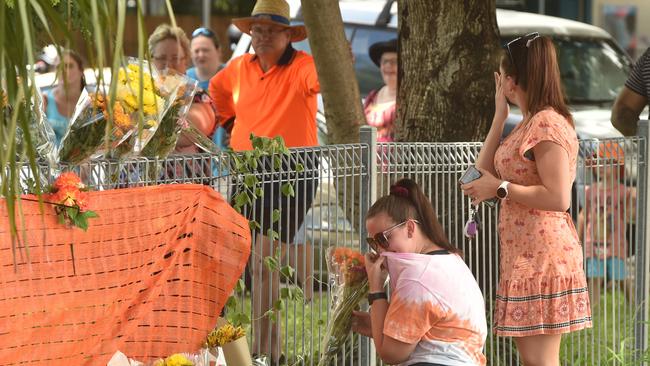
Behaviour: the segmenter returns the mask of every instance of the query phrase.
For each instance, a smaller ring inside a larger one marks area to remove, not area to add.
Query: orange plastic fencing
[[[145,361],[179,352],[197,352],[208,333],[214,326],[220,312],[244,269],[250,253],[250,233],[247,220],[232,209],[220,195],[208,187],[197,185],[167,185],[90,193],[90,209],[98,213],[99,218],[91,219],[88,232],[59,224],[52,205],[45,205],[45,216],[39,213],[38,203],[22,201],[24,224],[19,223],[20,241],[14,264],[5,200],[0,200],[0,365],[24,363],[43,365],[105,365],[115,351],[120,350],[133,359]]]

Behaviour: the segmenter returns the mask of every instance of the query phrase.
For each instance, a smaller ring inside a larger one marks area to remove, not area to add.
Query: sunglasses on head
[[[214,36],[214,32],[209,29],[204,27],[199,27],[201,28],[198,28],[192,32],[192,38],[199,36],[213,37]]]
[[[389,234],[395,229],[405,224],[410,221],[412,221],[419,225],[418,220],[409,219],[392,226],[385,230],[381,232],[376,234],[372,237],[365,238],[369,245],[374,251],[378,251],[378,248],[387,249],[389,248]]]
[[[540,34],[537,32],[533,32],[520,37],[518,37],[507,43],[505,47],[508,53],[510,60],[513,65],[516,74],[518,74],[517,67],[512,50],[512,48],[518,43],[516,42],[525,41],[525,48],[528,49],[531,43],[536,39],[540,37]]]

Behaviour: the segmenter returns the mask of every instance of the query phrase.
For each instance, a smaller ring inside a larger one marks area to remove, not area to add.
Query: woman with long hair
[[[61,53],[61,61],[57,67],[56,75],[58,82],[55,87],[48,90],[43,93],[43,98],[45,114],[54,131],[56,139],[56,144],[59,145],[65,134],[68,128],[69,121],[73,114],[78,100],[86,85],[83,69],[83,62],[81,56],[73,50],[63,50]]]
[[[461,187],[474,204],[495,197],[501,199],[498,226],[500,241],[500,277],[497,291],[494,330],[498,336],[512,336],[524,365],[559,365],[560,335],[591,327],[591,314],[581,246],[572,219],[567,211],[571,202],[571,186],[575,179],[578,144],[571,115],[565,102],[555,48],[550,38],[531,33],[508,43],[501,58],[499,72],[495,72],[495,113],[491,127],[476,163],[477,168],[483,173],[482,177]],[[521,108],[523,120],[504,140],[500,139],[509,110],[508,101]]]
[[[478,284],[462,258],[458,249],[448,241],[430,201],[415,182],[409,179],[401,179],[392,186],[390,194],[377,200],[367,213],[366,226],[369,236],[367,240],[373,252],[366,254],[366,268],[368,275],[370,312],[354,312],[353,330],[372,338],[378,354],[385,363],[413,366],[485,365],[486,360],[482,352],[487,333],[484,300]],[[384,288],[386,267],[390,275],[390,302]]]

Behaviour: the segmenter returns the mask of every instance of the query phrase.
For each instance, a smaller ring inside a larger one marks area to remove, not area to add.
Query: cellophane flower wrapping
[[[56,138],[53,130],[44,112],[42,96],[36,88],[32,88],[31,101],[24,100],[20,108],[31,109],[31,117],[27,122],[27,129],[25,130],[22,124],[18,122],[16,126],[14,138],[15,144],[15,157],[17,161],[27,161],[28,154],[27,147],[26,134],[29,134],[32,146],[36,153],[37,158],[48,162],[51,164],[56,161]],[[0,108],[3,119],[0,124],[4,131],[9,131],[9,126],[15,113],[19,113],[9,102],[6,92],[0,88]],[[2,146],[3,151],[8,151],[8,146]]]
[[[156,84],[161,95],[169,106],[163,116],[157,129],[152,137],[141,151],[140,155],[151,158],[164,159],[173,151],[183,126],[182,122],[187,114],[191,106],[194,95],[198,88],[198,82],[185,75],[173,71],[168,69],[158,75],[156,79]]]
[[[326,366],[332,364],[345,344],[350,334],[352,321],[352,312],[359,309],[359,304],[367,298],[369,289],[364,257],[362,253],[354,249],[343,247],[334,247],[329,250],[326,258],[330,279],[332,299],[332,307],[327,329],[321,348],[319,366]]]
[[[114,157],[121,157],[131,153],[136,147],[136,143],[145,143],[154,133],[165,106],[165,100],[157,94],[152,75],[147,62],[143,61],[141,67],[137,59],[130,58],[125,66],[119,69],[116,83],[115,100],[111,102],[110,97],[105,88],[101,88],[94,92],[83,91],[78,102],[66,133],[63,138],[58,153],[58,157],[61,162],[79,164],[91,158],[98,158],[109,154]],[[142,116],[142,129],[138,128]],[[112,115],[109,111],[109,105],[112,105]]]
[[[109,157],[122,158],[140,154],[153,137],[159,128],[162,119],[172,106],[176,98],[178,87],[162,92],[158,72],[155,67],[151,67],[147,61],[141,61],[136,58],[128,58],[127,66],[119,70],[116,91],[116,100],[123,105],[124,109],[130,114],[131,120],[134,125],[134,132],[121,144],[115,149],[110,152]]]

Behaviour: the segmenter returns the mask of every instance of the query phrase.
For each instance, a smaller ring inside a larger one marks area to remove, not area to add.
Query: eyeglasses
[[[374,251],[378,251],[379,246],[384,249],[389,249],[389,234],[395,229],[402,226],[410,221],[412,221],[417,224],[419,224],[418,220],[408,219],[387,229],[382,232],[376,234],[372,237],[365,238],[369,245]]]
[[[251,27],[250,30],[250,35],[258,38],[269,37],[273,37],[281,33],[286,31],[288,28],[282,28],[278,27],[272,28],[266,28],[266,29],[258,27]]]
[[[540,34],[537,32],[533,32],[520,37],[516,38],[506,44],[506,49],[508,53],[511,62],[515,70],[515,74],[519,75],[518,74],[517,65],[515,61],[511,47],[514,47],[516,43],[523,40],[526,41],[525,48],[528,49],[533,41],[540,37]]]
[[[192,32],[192,38],[199,36],[213,37],[215,36],[214,32],[209,29],[204,27],[199,27],[201,28],[198,28]]]

